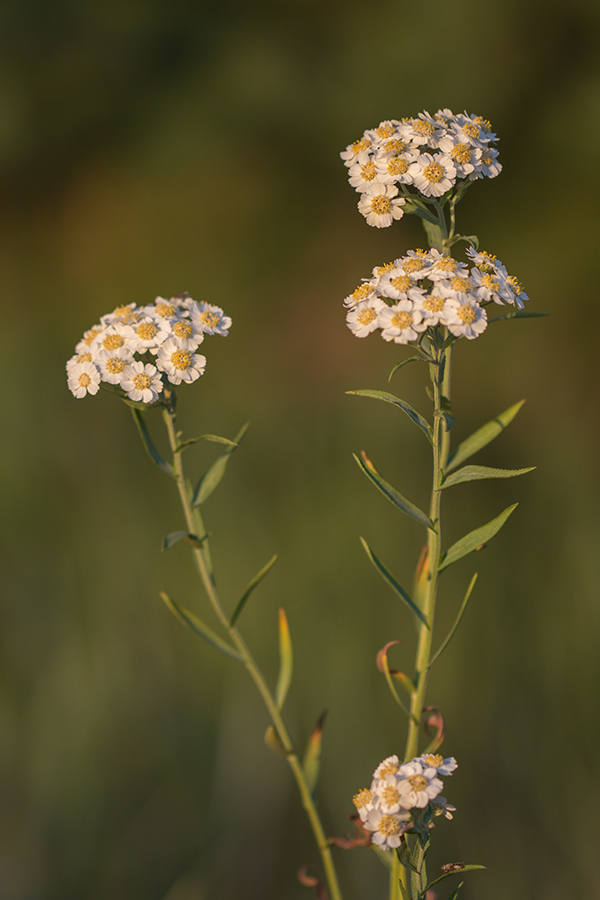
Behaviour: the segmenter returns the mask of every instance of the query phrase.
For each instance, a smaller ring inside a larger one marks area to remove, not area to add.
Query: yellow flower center
[[[393,176],[402,175],[408,171],[409,165],[406,159],[399,157],[394,157],[388,161],[387,168],[389,174]]]
[[[398,771],[398,765],[393,762],[389,762],[379,770],[378,776],[381,778],[388,774],[396,774]]]
[[[355,155],[369,148],[371,144],[370,140],[366,138],[361,139],[356,141],[351,145],[351,149]]]
[[[514,292],[519,295],[524,291],[522,286],[516,277],[511,275],[512,276],[508,276],[506,280]]]
[[[359,311],[356,318],[358,323],[362,325],[368,325],[372,323],[377,317],[377,312],[373,308],[369,307]]]
[[[401,275],[393,278],[390,283],[391,283],[392,287],[401,292],[406,292],[413,284],[412,279],[407,275]]]
[[[390,262],[377,267],[375,271],[376,275],[380,277],[391,271],[395,268],[395,262]]]
[[[412,124],[413,130],[418,134],[424,136],[431,136],[435,131],[435,126],[431,123],[427,121],[420,119],[413,119]]]
[[[408,780],[414,790],[418,792],[422,791],[426,788],[428,784],[428,780],[424,776],[420,775],[413,775],[408,778]]]
[[[182,321],[177,323],[173,328],[173,332],[178,338],[182,339],[186,339],[190,337],[192,333],[192,328],[191,323],[186,321]]]
[[[386,195],[382,194],[374,195],[371,201],[371,209],[374,214],[381,215],[389,214],[391,210],[391,201]]]
[[[143,373],[138,373],[134,376],[133,381],[135,388],[142,390],[148,389],[151,385],[152,378],[147,374],[142,372]]]
[[[85,332],[83,337],[83,341],[88,347],[92,343],[94,339],[103,329],[99,326],[94,326],[93,328]]]
[[[365,788],[354,795],[353,800],[354,805],[357,809],[361,809],[369,803],[371,799],[371,791]]]
[[[153,322],[142,322],[136,329],[136,333],[141,340],[146,341],[152,341],[158,332],[158,326]]]
[[[127,364],[127,361],[118,357],[112,357],[105,361],[105,366],[108,371],[112,374],[118,374],[122,373],[124,369]]]
[[[472,152],[470,145],[466,144],[456,144],[452,149],[450,153],[451,157],[458,163],[462,165],[470,164]]]
[[[433,313],[438,313],[442,311],[444,306],[444,301],[442,297],[439,297],[430,295],[423,300],[423,307]]]
[[[169,317],[175,315],[175,308],[171,304],[165,303],[160,303],[155,305],[155,310],[158,315],[162,317]]]
[[[384,145],[384,149],[388,152],[402,153],[406,148],[405,142],[400,139],[396,138],[387,141]]]
[[[83,372],[79,375],[79,379],[78,379],[80,386],[85,387],[89,386],[91,382],[91,377],[87,372]]]
[[[423,761],[426,765],[438,769],[443,763],[443,757],[439,754],[428,754],[423,757]]]
[[[378,136],[383,139],[391,137],[395,131],[395,127],[392,123],[388,122],[384,122],[375,130]]]
[[[371,293],[373,289],[372,285],[366,284],[361,284],[353,291],[352,296],[355,301],[359,301],[367,298]]]
[[[205,326],[210,327],[215,327],[218,323],[220,318],[218,314],[213,312],[205,311],[200,314],[200,319]]]
[[[389,785],[384,788],[382,792],[382,796],[386,804],[389,806],[399,802],[399,797],[400,797],[398,789],[394,785]]]
[[[412,325],[413,317],[411,312],[405,311],[400,311],[393,314],[391,321],[392,326],[401,330],[408,328]]]
[[[443,256],[436,262],[436,266],[439,270],[450,273],[455,272],[458,266],[457,261],[452,258],[447,256]]]
[[[468,324],[472,324],[476,317],[476,308],[467,304],[465,304],[460,306],[457,310],[457,314],[462,323],[466,325]]]
[[[437,184],[444,178],[445,174],[444,168],[438,162],[432,162],[425,166],[423,172],[423,176],[431,183]]]
[[[361,165],[361,177],[366,181],[371,181],[375,179],[377,174],[376,172],[375,165],[372,161],[370,161]]]
[[[171,354],[171,362],[175,368],[182,370],[186,370],[190,368],[192,363],[192,354],[186,350],[180,349]]]
[[[474,121],[465,124],[462,129],[465,134],[474,139],[478,139],[480,136],[481,130],[479,126]]]
[[[426,264],[424,259],[413,257],[406,260],[402,265],[403,270],[408,273],[412,272],[416,272],[422,270]]]
[[[121,348],[125,343],[125,339],[122,335],[118,334],[113,334],[105,337],[102,343],[103,348],[107,350],[115,350]]]
[[[378,828],[378,830],[382,835],[390,836],[398,834],[400,830],[400,824],[398,819],[393,816],[386,815],[381,817]]]

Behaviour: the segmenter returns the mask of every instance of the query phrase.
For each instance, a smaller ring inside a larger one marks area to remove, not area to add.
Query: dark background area
[[[183,526],[170,482],[144,456],[127,408],[107,393],[77,401],[67,391],[63,365],[83,331],[117,305],[182,292],[221,305],[235,321],[229,339],[206,341],[207,375],[179,395],[184,432],[233,435],[248,418],[252,426],[206,511],[222,593],[233,607],[249,579],[276,552],[280,560],[243,615],[244,634],[273,680],[277,674],[277,606],[286,606],[294,640],[296,673],[286,712],[300,746],[324,707],[329,709],[319,802],[329,834],[345,833],[352,798],[381,759],[404,746],[404,725],[373,662],[385,642],[401,638],[391,663],[410,668],[413,627],[359,549],[362,533],[405,585],[409,584],[423,535],[370,488],[350,457],[364,447],[383,473],[416,503],[427,503],[429,455],[419,432],[393,409],[343,394],[354,388],[386,388],[387,373],[404,352],[375,338],[358,342],[345,327],[342,300],[377,265],[426,243],[419,222],[407,218],[387,230],[371,229],[359,214],[338,153],[369,126],[444,106],[489,117],[499,138],[503,174],[473,187],[459,207],[459,228],[501,258],[547,318],[497,324],[476,341],[457,346],[454,388],[457,440],[522,397],[528,401],[514,424],[476,460],[486,465],[539,467],[518,481],[463,486],[446,499],[447,537],[452,541],[517,500],[520,507],[487,550],[454,566],[443,583],[439,634],[449,625],[476,563],[480,579],[462,628],[434,672],[428,697],[447,717],[446,751],[461,764],[445,792],[459,813],[437,829],[433,865],[461,859],[489,866],[466,881],[464,900],[591,900],[598,896],[599,570],[597,209],[600,198],[600,8],[595,2],[405,3],[232,2],[91,0],[86,3],[5,0],[0,13],[0,269],[4,435],[1,444],[3,573],[0,637],[0,896],[5,900],[277,900],[313,896],[295,881],[298,867],[318,860],[285,763],[263,746],[267,717],[242,670],[181,628],[159,601],[160,590],[205,615],[185,546],[159,554],[163,535]],[[386,878],[373,853],[337,851],[347,900],[384,897]],[[395,377],[394,391],[427,413],[422,372],[407,368]],[[209,444],[189,451],[188,465],[199,474],[215,455]],[[159,434],[160,417],[149,414],[150,429]]]

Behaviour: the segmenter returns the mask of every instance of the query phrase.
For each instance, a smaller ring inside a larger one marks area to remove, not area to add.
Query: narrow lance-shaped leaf
[[[163,541],[162,550],[164,551],[168,549],[176,543],[184,539],[194,547],[201,547],[204,541],[208,538],[209,534],[206,534],[201,538],[186,531],[177,531],[166,535]]]
[[[427,890],[430,890],[433,886],[450,877],[463,874],[464,872],[478,870],[482,870],[486,869],[486,866],[475,864],[455,864],[458,867],[450,869],[427,884]]]
[[[202,441],[214,442],[217,443],[224,444],[233,448],[237,446],[236,442],[229,439],[215,435],[210,434],[206,434],[195,438],[186,439],[177,445],[176,452],[180,452],[185,449]]]
[[[275,694],[275,701],[279,710],[281,710],[285,701],[291,683],[293,667],[293,656],[291,640],[289,628],[286,616],[283,608],[279,608],[279,638],[280,660],[280,669]]]
[[[435,530],[431,521],[428,516],[417,507],[405,498],[394,488],[381,477],[365,453],[361,451],[362,459],[353,454],[356,461],[361,469],[377,488],[398,508],[407,515],[426,527],[430,529]]]
[[[515,417],[526,401],[522,400],[512,406],[477,430],[469,437],[460,443],[449,459],[446,467],[446,471],[453,469],[484,447],[500,434]]]
[[[395,578],[373,552],[365,540],[360,536],[361,543],[370,561],[386,582],[398,595],[404,602],[415,616],[427,627],[427,620],[420,608],[416,605],[406,591],[400,585]]]
[[[447,567],[471,552],[477,549],[486,543],[496,535],[518,504],[514,504],[506,509],[498,516],[483,526],[471,532],[451,546],[443,558],[439,567],[439,571]]]
[[[154,463],[170,477],[174,477],[172,467],[163,458],[156,448],[150,437],[146,427],[144,415],[142,411],[132,407],[132,413],[137,429],[147,453]]]
[[[280,739],[276,730],[273,725],[269,725],[265,734],[265,742],[268,747],[276,753],[287,758],[287,754]]]
[[[213,492],[224,476],[229,459],[232,453],[239,444],[250,423],[246,423],[235,438],[232,445],[220,455],[200,479],[196,488],[192,502],[194,507],[201,505]]]
[[[303,761],[303,769],[307,784],[311,793],[314,792],[318,779],[321,761],[323,733],[325,720],[328,712],[324,711],[319,718],[309,737]]]
[[[529,467],[518,469],[508,469],[471,465],[467,465],[445,478],[441,488],[446,488],[450,486],[470,481],[490,479],[503,479],[515,477],[533,471],[536,467]]]
[[[238,660],[242,658],[235,648],[222,639],[199,619],[195,614],[170,599],[166,593],[161,592],[160,595],[165,604],[178,619],[192,631],[201,637],[212,646],[226,655]]]
[[[435,654],[430,660],[429,666],[430,668],[447,647],[455,633],[459,625],[476,582],[479,573],[475,573],[470,582],[458,612],[456,619],[447,636]]]
[[[398,694],[392,679],[392,674],[389,665],[387,654],[390,647],[400,643],[399,641],[390,641],[377,653],[377,667],[384,675],[389,688],[395,701],[405,714],[410,717],[410,711]]]
[[[277,559],[277,555],[274,555],[269,561],[257,574],[249,583],[244,593],[235,608],[230,620],[230,625],[232,628],[235,624],[247,601],[252,593],[265,577]]]
[[[404,401],[387,392],[376,390],[357,390],[355,391],[347,391],[346,394],[375,398],[394,405],[400,409],[423,431],[430,443],[432,443],[432,436],[431,429],[426,419],[422,416],[412,407]]]
[[[388,383],[390,382],[394,374],[408,364],[416,361],[423,362],[427,361],[424,357],[416,356],[412,356],[397,363],[392,369],[388,378]]]

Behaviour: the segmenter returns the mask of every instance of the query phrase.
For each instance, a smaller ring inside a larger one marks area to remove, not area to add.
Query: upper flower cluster
[[[489,122],[480,116],[465,114],[454,115],[449,109],[442,109],[433,116],[424,110],[415,118],[382,121],[378,127],[366,130],[361,138],[350,145],[340,154],[349,170],[349,182],[362,195],[357,206],[371,226],[386,227],[403,215],[406,201],[418,194],[427,199],[441,197],[460,183],[498,175],[502,167],[497,160],[498,152],[494,145],[496,137]]]
[[[86,332],[75,348],[75,354],[67,363],[68,386],[76,398],[81,398],[88,394],[96,394],[102,382],[112,385],[130,400],[150,404],[158,401],[167,381],[174,385],[194,382],[204,371],[207,359],[196,351],[206,335],[218,334],[226,337],[232,321],[216,306],[195,301],[186,293],[168,299],[157,297],[154,303],[141,307],[133,303],[116,308],[113,312],[102,316],[99,322]]]
[[[400,846],[402,835],[416,827],[431,828],[433,817],[441,815],[452,820],[455,807],[449,804],[441,794],[444,785],[439,776],[450,776],[457,767],[454,757],[444,758],[438,754],[424,754],[417,758],[401,763],[396,755],[386,758],[374,771],[370,789],[362,789],[354,796],[353,801],[365,829],[373,833],[372,841],[384,850],[396,849]]]
[[[428,328],[443,325],[456,337],[476,338],[487,328],[487,314],[485,308],[489,303],[508,304],[521,309],[528,298],[518,280],[509,274],[499,259],[493,255],[468,248],[466,252],[472,266],[459,261],[434,249],[409,251],[408,255],[381,266],[375,267],[371,278],[364,280],[343,302],[349,309],[346,319],[348,326],[355,336],[362,338],[379,329],[384,340],[402,344],[417,341]]]

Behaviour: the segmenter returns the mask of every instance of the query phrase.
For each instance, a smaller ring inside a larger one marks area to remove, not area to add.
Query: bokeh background
[[[188,0],[5,0],[0,15],[0,271],[3,387],[0,756],[0,896],[5,900],[272,900],[313,896],[294,879],[299,866],[318,862],[287,768],[262,744],[267,718],[243,671],[185,631],[159,602],[159,589],[200,612],[204,607],[184,545],[159,553],[163,535],[182,526],[173,487],[143,454],[127,408],[107,393],[78,402],[67,392],[63,367],[81,333],[115,305],[183,292],[222,305],[235,321],[231,336],[205,343],[208,366],[201,383],[180,392],[180,422],[188,435],[210,432],[232,436],[246,419],[252,426],[206,511],[221,588],[232,607],[249,579],[276,552],[280,560],[243,615],[246,636],[273,679],[276,675],[276,609],[284,604],[292,627],[297,671],[286,712],[301,746],[322,709],[329,709],[320,801],[329,834],[344,834],[352,798],[380,759],[404,746],[404,726],[375,667],[375,653],[387,640],[402,639],[392,662],[410,666],[412,624],[371,568],[357,541],[360,533],[408,585],[423,536],[367,484],[350,457],[364,446],[384,474],[417,503],[426,503],[429,459],[421,434],[391,408],[343,394],[348,388],[383,388],[399,351],[375,338],[358,342],[345,327],[341,300],[372,267],[425,242],[418,221],[408,218],[385,231],[366,227],[338,153],[378,121],[446,106],[487,116],[499,135],[503,174],[473,187],[459,208],[460,229],[500,256],[548,318],[496,325],[478,341],[458,346],[454,387],[457,439],[523,397],[528,401],[511,429],[479,455],[482,464],[539,467],[521,480],[464,486],[447,498],[448,537],[456,538],[518,500],[521,506],[488,549],[449,571],[440,612],[441,628],[449,624],[475,565],[481,576],[463,626],[434,673],[428,698],[447,715],[446,751],[461,763],[446,793],[459,809],[454,822],[439,826],[433,863],[468,860],[489,866],[467,879],[464,898],[590,900],[600,895],[598,758],[600,663],[598,300],[597,291],[600,148],[600,8],[594,0],[427,3],[294,0],[195,2]],[[372,853],[337,851],[348,900],[385,897],[385,877]],[[422,373],[409,367],[396,377],[395,391],[427,412]],[[208,444],[189,451],[188,464],[198,475],[217,451]]]

